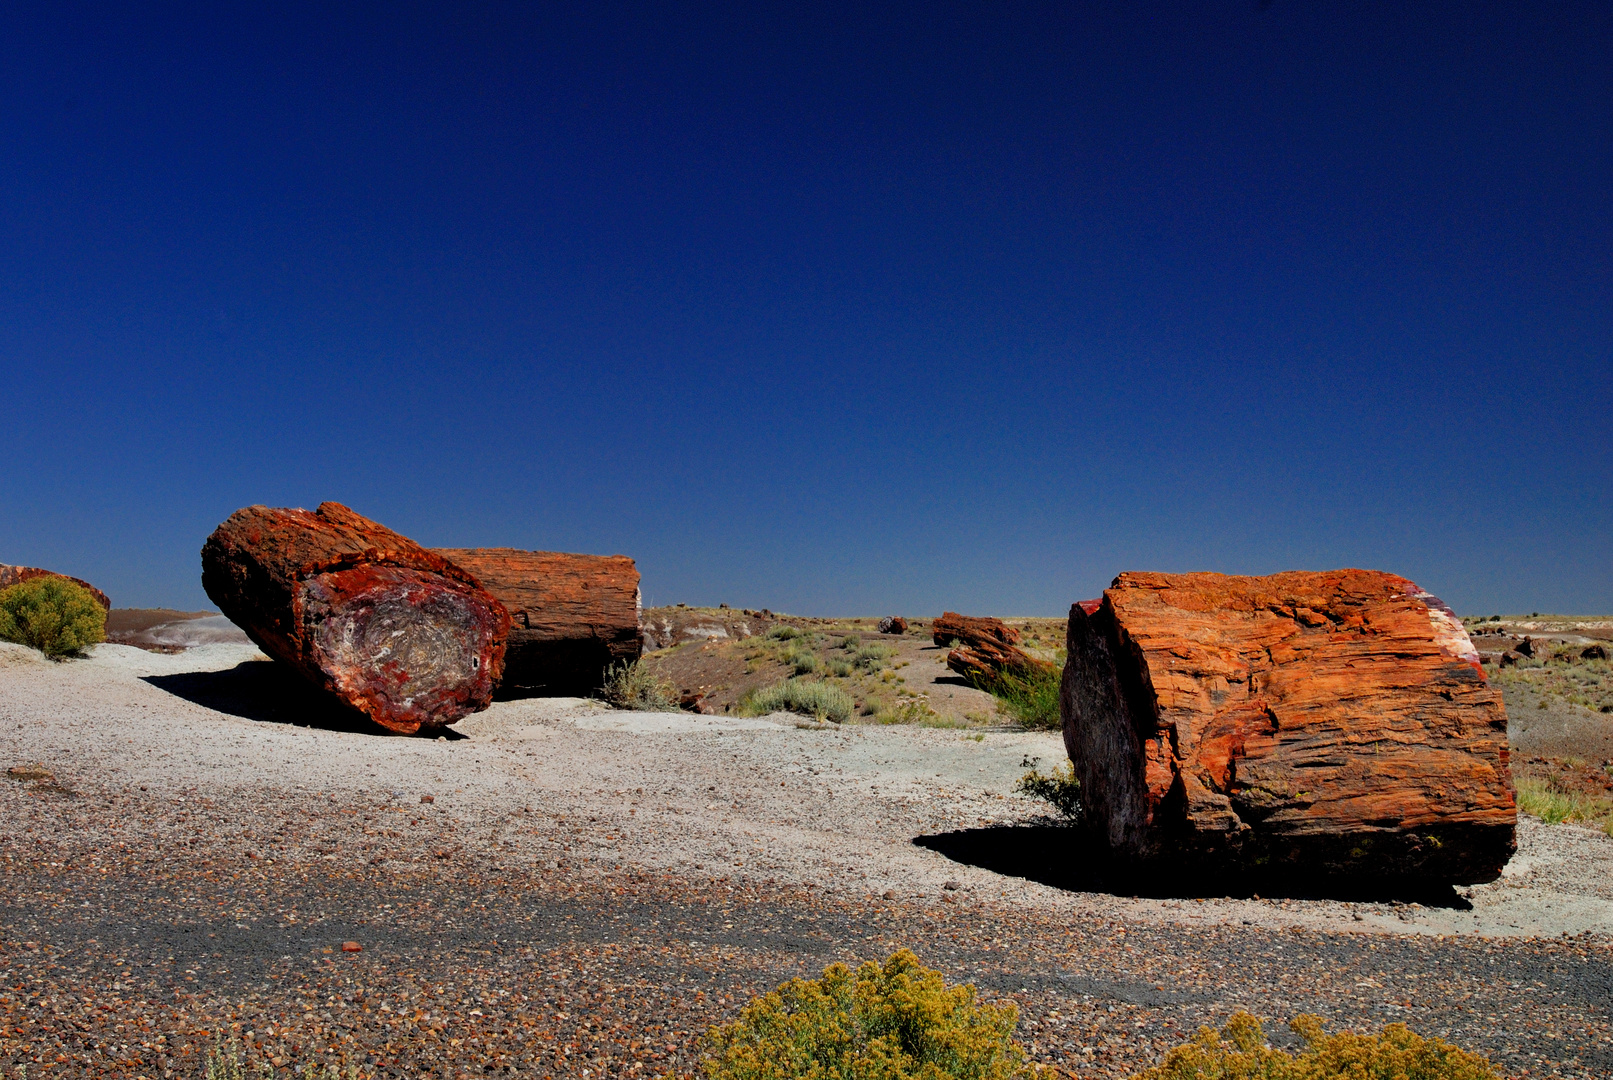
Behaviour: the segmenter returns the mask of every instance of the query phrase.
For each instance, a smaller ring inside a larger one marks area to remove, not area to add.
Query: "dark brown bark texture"
[[[1476,884],[1496,879],[1515,848],[1516,813],[1502,696],[1487,680],[1462,625],[1442,603],[1402,577],[1374,571],[1343,570],[1243,577],[1209,574],[1122,573],[1098,604],[1080,603],[1071,608],[1061,698],[1065,742],[1082,788],[1084,822],[1093,840],[1126,861],[1185,877],[1211,872]]]
[[[639,574],[632,558],[495,548],[435,550],[476,577],[510,612],[512,622],[501,692],[512,695],[587,696],[602,685],[609,666],[638,659],[641,652]]]
[[[315,511],[254,506],[239,510],[216,529],[202,549],[204,590],[221,611],[267,653],[343,703],[391,730],[404,733],[445,726],[488,706],[503,666],[509,619],[507,611],[467,572],[411,540],[335,502],[325,502]]]
[[[0,590],[41,577],[61,577],[88,590],[104,609],[110,610],[111,606],[109,598],[99,589],[80,579],[41,568],[0,565]]]
[[[944,647],[956,640],[959,644],[949,652],[946,660],[948,668],[977,685],[987,686],[1003,673],[1024,677],[1040,670],[1050,670],[1053,666],[1031,656],[1017,647],[1019,632],[993,617],[970,617],[947,611],[932,622],[932,639],[936,645]]]

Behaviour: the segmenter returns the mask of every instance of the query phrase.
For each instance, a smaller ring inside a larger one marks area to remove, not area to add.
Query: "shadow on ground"
[[[1212,877],[1198,873],[1145,872],[1115,864],[1105,851],[1089,843],[1078,829],[1056,825],[1023,825],[970,829],[915,837],[913,843],[959,863],[1069,891],[1100,893],[1122,896],[1181,899],[1221,897],[1284,899],[1319,899],[1366,902],[1413,901],[1431,907],[1469,910],[1473,906],[1449,884],[1389,879],[1350,879],[1309,877],[1291,872]]]
[[[371,735],[399,737],[358,712],[337,705],[278,663],[265,660],[248,660],[226,670],[145,676],[143,681],[183,699],[212,710],[256,722],[284,724]],[[458,740],[468,736],[447,729],[430,731],[429,736]]]

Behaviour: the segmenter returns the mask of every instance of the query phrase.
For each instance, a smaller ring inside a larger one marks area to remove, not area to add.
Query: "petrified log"
[[[0,590],[40,577],[61,577],[86,589],[104,609],[110,610],[111,606],[109,598],[99,589],[80,579],[41,568],[16,566],[0,565]]]
[[[948,668],[984,688],[1005,673],[1023,678],[1040,671],[1053,671],[1053,665],[1035,658],[1018,648],[1019,632],[993,617],[969,617],[948,611],[932,622],[933,643],[943,647],[956,640],[959,644],[949,652],[946,660]]]
[[[1094,839],[1125,860],[1158,868],[1354,875],[1466,883],[1494,881],[1513,851],[1516,814],[1501,693],[1488,683],[1462,625],[1441,602],[1402,577],[1374,571],[1343,570],[1243,578],[1213,574],[1122,573],[1098,604],[1076,604],[1070,611],[1061,699],[1064,739],[1082,789],[1084,820]]]
[[[283,662],[317,686],[391,730],[405,733],[447,725],[488,706],[503,665],[509,617],[503,605],[483,590],[472,575],[407,538],[336,503],[326,501],[314,512],[253,506],[237,511],[214,531],[202,549],[204,590],[221,611],[269,655]]]
[[[509,610],[512,622],[502,684],[504,691],[559,696],[587,695],[600,687],[610,665],[635,660],[641,654],[639,573],[632,558],[559,553],[502,548],[435,550],[473,575]]]
[[[898,616],[888,616],[879,620],[877,627],[878,633],[885,634],[901,635],[906,633],[908,625],[904,617]]]

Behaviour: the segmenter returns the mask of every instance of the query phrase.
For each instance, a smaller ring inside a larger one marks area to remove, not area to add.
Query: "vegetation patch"
[[[1516,781],[1517,803],[1520,810],[1533,815],[1550,824],[1572,822],[1600,828],[1613,838],[1613,799],[1571,790],[1554,777],[1539,777],[1519,776]]]
[[[205,1080],[273,1080],[279,1074],[269,1063],[260,1059],[248,1064],[244,1057],[239,1042],[232,1042],[228,1045],[216,1045],[206,1058],[204,1076]],[[362,1071],[355,1065],[318,1064],[310,1062],[298,1068],[289,1068],[289,1075],[299,1080],[367,1080],[372,1074]]]
[[[1402,1024],[1392,1024],[1376,1035],[1360,1035],[1350,1032],[1326,1036],[1319,1018],[1310,1014],[1296,1017],[1289,1026],[1307,1042],[1304,1050],[1296,1056],[1267,1046],[1259,1019],[1240,1010],[1219,1033],[1205,1026],[1193,1041],[1170,1051],[1161,1064],[1136,1076],[1132,1080],[1500,1080],[1500,1074],[1488,1060],[1435,1038],[1423,1038]]]
[[[701,1065],[707,1080],[790,1080],[794,1078],[892,1080],[1029,1080],[1036,1075],[1021,1046],[1010,1038],[1019,1016],[1013,1003],[981,1003],[972,984],[948,987],[939,972],[921,966],[914,954],[904,948],[881,964],[866,962],[854,972],[844,964],[831,965],[818,980],[794,979],[746,1006],[737,1020],[708,1033],[709,1052]]]
[[[755,716],[780,711],[793,712],[841,724],[851,717],[854,705],[853,699],[846,691],[831,683],[813,679],[787,679],[778,683],[758,689],[747,695],[742,702],[743,711]]]
[[[62,577],[46,576],[33,579],[0,591],[0,639],[34,648],[54,659],[77,655],[84,649],[105,640],[106,611],[87,589]]]
[[[1056,769],[1050,774],[1044,774],[1033,768],[1024,774],[1017,783],[1015,789],[1018,793],[1047,801],[1060,816],[1072,822],[1081,816],[1080,783],[1075,775],[1073,763],[1066,763],[1064,769]]]
[[[1019,672],[1004,671],[990,676],[972,676],[969,681],[977,688],[989,693],[998,698],[998,709],[1027,728],[1050,730],[1062,727],[1059,700],[1062,665],[1048,668],[1035,668]]]
[[[641,659],[612,665],[608,670],[604,684],[599,693],[600,699],[619,709],[638,711],[678,711],[677,691],[671,682],[660,678]]]

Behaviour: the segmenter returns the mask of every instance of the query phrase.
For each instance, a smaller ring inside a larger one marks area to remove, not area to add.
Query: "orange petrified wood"
[[[1053,666],[1018,649],[1019,632],[994,617],[970,617],[947,611],[932,622],[932,639],[937,646],[946,647],[958,643],[949,651],[946,661],[948,668],[978,685],[989,684],[1005,673],[1024,677],[1038,670],[1054,671]]]
[[[447,725],[487,707],[502,669],[509,613],[467,572],[403,536],[336,503],[326,501],[314,512],[253,506],[237,511],[211,534],[202,551],[204,589],[219,609],[270,656],[288,665],[317,686],[391,730],[404,733]]]
[[[1516,811],[1501,693],[1488,684],[1467,634],[1445,605],[1404,578],[1381,572],[1348,569],[1245,577],[1210,574],[1122,573],[1098,602],[1071,607],[1061,699],[1064,739],[1081,785],[1086,826],[1099,842],[1124,859],[1150,866],[1388,877],[1466,883],[1494,881],[1515,848]]]
[[[472,574],[510,610],[512,622],[503,681],[506,692],[546,695],[586,695],[600,688],[610,665],[636,660],[641,654],[639,573],[632,558],[496,548],[435,550]]]

